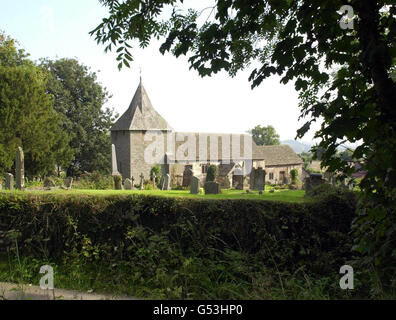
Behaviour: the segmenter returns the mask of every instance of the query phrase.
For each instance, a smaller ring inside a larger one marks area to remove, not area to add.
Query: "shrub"
[[[291,181],[294,185],[297,181],[298,175],[298,171],[297,169],[293,169],[290,171]]]
[[[344,198],[348,201],[356,201],[356,194],[348,189],[341,187],[337,187],[327,183],[324,183],[317,186],[315,186],[306,191],[305,197],[309,197],[317,200],[321,200],[330,196],[338,196]]]
[[[158,188],[161,178],[161,174],[162,170],[160,165],[156,165],[152,167],[150,171],[150,180],[152,181],[154,175],[155,173],[156,179],[155,177],[155,182]]]
[[[43,186],[47,188],[53,187],[56,187],[55,179],[52,177],[45,177]]]
[[[114,184],[113,177],[109,175],[102,175],[101,173],[97,172],[93,172],[91,173],[86,173],[81,176],[78,180],[73,183],[73,188],[76,189],[90,189],[101,190],[112,189],[114,188]]]
[[[153,190],[154,188],[152,184],[151,183],[147,183],[145,184],[144,185],[144,190]]]
[[[206,181],[208,182],[212,182],[215,181],[218,174],[218,167],[215,165],[210,165],[207,171]]]
[[[114,189],[118,190],[122,190],[122,176],[120,175],[113,175]]]
[[[92,196],[74,195],[12,195],[0,194],[0,226],[7,226],[5,231],[14,230],[19,233],[18,244],[22,253],[38,257],[61,258],[65,253],[70,255],[72,248],[81,249],[87,239],[97,248],[99,256],[107,261],[131,261],[135,253],[127,236],[128,232],[144,227],[159,235],[165,232],[168,241],[179,248],[186,255],[190,254],[208,257],[215,254],[216,250],[233,250],[252,255],[261,260],[269,267],[276,267],[292,272],[303,266],[309,271],[319,274],[331,274],[351,258],[351,237],[349,233],[352,220],[355,214],[355,203],[346,201],[343,197],[333,194],[319,201],[304,203],[283,203],[270,201],[169,198],[140,195]]]

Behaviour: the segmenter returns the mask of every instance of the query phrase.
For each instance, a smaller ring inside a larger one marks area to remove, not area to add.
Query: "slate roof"
[[[154,109],[152,105],[145,89],[141,81],[137,89],[130,105],[128,109],[118,120],[111,129],[111,131],[124,131],[157,130],[172,131],[173,129],[169,125],[165,119]]]
[[[269,146],[261,146],[253,145],[253,160],[265,160],[265,166],[288,165],[297,165],[303,163],[302,159],[299,157],[289,145]]]

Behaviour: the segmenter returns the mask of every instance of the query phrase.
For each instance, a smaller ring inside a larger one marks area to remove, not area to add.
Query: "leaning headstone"
[[[11,190],[15,189],[14,188],[14,176],[12,174],[8,173],[6,175],[6,189]]]
[[[171,180],[170,178],[170,174],[167,174],[163,176],[162,189],[163,190],[169,190],[171,189],[170,184]]]
[[[141,173],[140,178],[140,190],[144,190],[144,177],[143,173]]]
[[[72,187],[73,182],[73,178],[71,177],[69,177],[65,179],[65,185],[67,189],[71,189]]]
[[[200,179],[194,176],[193,176],[191,180],[191,184],[190,191],[191,194],[199,194],[200,188]]]
[[[132,190],[133,188],[133,183],[131,179],[126,179],[124,183],[124,189],[127,190]]]
[[[24,174],[24,155],[23,151],[21,147],[18,147],[16,157],[16,188],[20,190],[23,190],[25,185]]]
[[[214,182],[206,182],[204,186],[205,194],[220,194],[220,185],[218,183]]]

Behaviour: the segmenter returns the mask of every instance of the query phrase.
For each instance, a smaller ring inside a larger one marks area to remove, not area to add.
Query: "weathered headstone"
[[[65,185],[67,189],[71,189],[72,187],[73,182],[73,178],[71,177],[69,177],[65,179]]]
[[[112,144],[112,173],[113,177],[115,175],[120,175],[119,171],[118,173],[117,162],[116,153],[116,149],[114,144]]]
[[[163,176],[162,189],[163,190],[169,190],[171,189],[170,185],[171,181],[170,174],[167,174]]]
[[[15,189],[14,188],[14,176],[12,174],[8,173],[6,175],[6,189],[11,190]]]
[[[193,176],[191,180],[191,184],[190,191],[191,194],[199,194],[200,188],[200,179],[194,176]]]
[[[218,183],[214,182],[206,182],[204,186],[205,194],[220,194],[220,185]]]
[[[318,173],[311,173],[309,177],[305,179],[305,190],[308,191],[313,187],[317,186],[321,184],[325,183],[325,181],[323,178],[322,174]]]
[[[250,180],[250,189],[254,190],[263,191],[265,188],[265,180],[266,172],[260,167],[256,169],[254,168],[252,168]]]
[[[152,183],[154,190],[156,187],[156,175],[157,174],[153,173],[152,178]]]
[[[140,190],[143,190],[144,188],[144,177],[143,173],[141,173],[140,178]]]
[[[126,179],[124,183],[124,189],[127,190],[132,190],[133,188],[133,183],[131,179]]]
[[[243,182],[238,182],[236,185],[235,189],[238,190],[243,190],[244,189],[244,185]]]
[[[16,188],[20,190],[23,190],[25,185],[24,174],[24,155],[23,151],[21,147],[18,147],[16,157]]]

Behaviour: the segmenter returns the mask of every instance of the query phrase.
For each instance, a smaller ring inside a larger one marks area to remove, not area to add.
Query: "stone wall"
[[[302,171],[303,167],[302,164],[300,165],[280,166],[269,166],[267,165],[265,169],[267,174],[266,177],[266,181],[271,183],[272,184],[281,184],[284,182],[280,181],[281,171],[285,172],[285,176],[288,180],[290,184],[291,177],[290,179],[290,171],[294,169],[298,169],[298,176],[300,180],[302,177]],[[273,178],[271,180],[271,173],[273,174]]]
[[[111,132],[111,138],[112,142],[115,146],[116,151],[117,165],[118,172],[122,175],[123,179],[131,178],[130,163],[130,133],[127,131],[118,131],[114,132]]]

